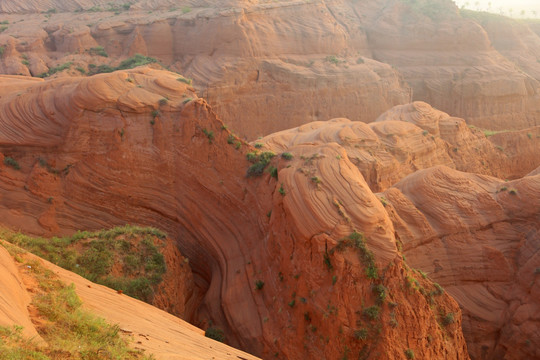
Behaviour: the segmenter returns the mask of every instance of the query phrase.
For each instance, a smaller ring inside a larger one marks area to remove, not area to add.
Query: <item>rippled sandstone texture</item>
[[[489,129],[521,129],[538,125],[540,64],[533,58],[540,53],[540,37],[526,26],[502,18],[491,23],[479,18],[461,14],[450,0],[420,1],[413,4],[399,0],[382,1],[241,1],[212,2],[204,1],[176,2],[161,0],[134,2],[127,11],[119,2],[90,1],[68,2],[51,1],[47,2],[3,1],[0,7],[10,24],[0,35],[0,45],[5,46],[0,71],[7,74],[37,75],[70,61],[74,64],[61,74],[81,75],[76,66],[86,71],[89,64],[117,64],[119,60],[137,53],[151,56],[194,80],[195,87],[237,134],[251,139],[312,121],[343,117],[356,121],[372,122],[383,112],[395,105],[408,103],[411,99],[425,101],[446,112],[464,118],[470,123]],[[103,46],[109,57],[91,55],[90,48]],[[57,13],[36,14],[55,8]]]
[[[471,357],[479,359],[513,359],[536,358],[539,339],[535,332],[539,325],[540,304],[536,292],[539,265],[540,183],[539,170],[540,128],[536,127],[520,131],[500,133],[488,138],[478,129],[467,127],[462,119],[450,117],[424,103],[416,103],[395,107],[379,117],[376,122],[367,124],[341,119],[312,123],[273,134],[258,140],[264,150],[305,154],[305,149],[334,145],[343,152],[331,157],[350,159],[374,191],[384,191],[377,194],[393,224],[392,231],[410,266],[424,271],[430,278],[439,283],[457,300],[464,314],[463,330]],[[310,157],[302,155],[305,162],[294,176],[316,184],[317,190],[326,189],[327,174],[335,167],[312,166]],[[313,207],[321,204],[316,191],[303,193],[301,197],[312,198]],[[336,206],[345,218],[352,213],[343,211],[338,196]],[[324,223],[327,212],[319,211],[322,216],[314,221]],[[516,179],[507,182],[494,177]]]
[[[0,216],[6,225],[37,234],[70,233],[77,229],[93,229],[127,223],[157,226],[170,234],[193,268],[195,286],[205,294],[193,316],[194,323],[203,326],[213,323],[225,330],[227,342],[258,355],[293,359],[350,356],[402,358],[409,349],[419,357],[469,358],[462,332],[458,303],[402,261],[395,239],[392,222],[380,200],[372,193],[357,167],[350,161],[344,148],[335,143],[300,145],[290,149],[294,155],[290,161],[276,157],[271,164],[277,168],[277,179],[264,172],[262,177],[246,178],[246,153],[255,149],[232,135],[202,99],[198,99],[189,85],[177,80],[177,74],[146,68],[82,78],[67,78],[45,81],[3,76],[0,94],[0,149],[3,158],[0,167]],[[442,327],[438,324],[451,313],[454,321]]]

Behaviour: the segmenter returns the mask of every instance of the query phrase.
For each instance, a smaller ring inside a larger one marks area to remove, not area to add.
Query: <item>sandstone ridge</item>
[[[72,63],[61,75],[81,76],[82,72],[92,71],[90,65],[116,65],[121,60],[138,53],[150,56],[193,79],[198,92],[240,136],[251,139],[313,121],[344,117],[355,121],[372,122],[382,113],[395,105],[408,103],[412,100],[425,101],[446,112],[465,119],[470,123],[488,129],[522,129],[538,125],[539,81],[540,65],[536,60],[540,51],[540,37],[525,24],[518,24],[502,18],[490,22],[460,12],[450,0],[420,1],[413,4],[398,0],[353,2],[341,0],[324,1],[228,1],[217,4],[203,1],[173,3],[169,1],[137,1],[126,10],[119,1],[106,5],[96,0],[57,7],[66,12],[20,15],[26,11],[48,11],[40,7],[62,4],[22,2],[1,2],[9,24],[0,36],[0,44],[4,49],[0,64],[1,73],[39,76],[66,64]],[[100,56],[102,52],[93,50],[101,46],[108,57]]]

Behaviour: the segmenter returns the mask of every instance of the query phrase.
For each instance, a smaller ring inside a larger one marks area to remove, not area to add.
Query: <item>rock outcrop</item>
[[[430,278],[439,283],[457,300],[463,311],[463,329],[471,356],[480,359],[511,359],[538,358],[540,341],[536,332],[540,324],[540,307],[538,290],[540,202],[540,176],[533,174],[514,181],[506,182],[490,177],[463,173],[444,167],[435,167],[411,174],[384,193],[393,222],[409,264],[426,272]]]
[[[481,173],[505,179],[511,179],[523,177],[538,166],[538,156],[540,129],[536,127],[516,132],[501,133],[489,138],[480,130],[468,127],[463,119],[452,117],[422,102],[415,102],[411,104],[397,106],[382,114],[375,122],[368,124],[342,119],[335,119],[325,122],[316,122],[273,134],[258,140],[252,144],[260,143],[267,149],[281,153],[293,146],[308,143],[324,144],[334,142],[340,144],[346,151],[349,158],[358,168],[373,191],[379,192],[396,183],[407,175],[435,165],[444,165],[463,171]]]
[[[52,276],[66,284],[73,284],[78,297],[82,300],[85,309],[113,324],[117,324],[122,335],[126,337],[133,347],[144,351],[158,359],[176,360],[205,359],[213,357],[221,359],[257,359],[256,357],[205,337],[203,331],[176,317],[145,303],[121,294],[103,286],[95,284],[71,272],[67,271],[28,253],[17,256],[23,263],[16,263],[4,247],[9,245],[0,240],[0,256],[1,260],[0,277],[3,286],[0,294],[2,301],[10,296],[9,308],[0,305],[0,326],[23,325],[23,335],[35,342],[40,339],[32,323],[42,321],[37,313],[28,313],[25,306],[33,297],[37,296],[36,286],[37,281],[32,274],[32,270],[27,268],[26,262],[35,262],[51,272]],[[46,345],[42,339],[40,345]],[[24,252],[21,248],[16,252]],[[15,309],[21,305],[23,309]]]
[[[366,200],[350,197],[358,193],[353,185],[343,186],[349,190],[342,194],[333,186],[340,181],[327,176],[337,169],[336,165],[312,165],[321,157],[327,162],[340,162],[347,157],[362,174],[373,191],[386,190],[377,194],[393,224],[393,228],[382,222],[379,228],[394,232],[398,248],[402,248],[409,266],[422,271],[445,288],[459,302],[464,314],[464,333],[471,357],[484,359],[507,358],[536,358],[538,318],[534,315],[540,306],[534,291],[538,261],[538,229],[540,208],[538,167],[540,163],[538,152],[540,148],[538,128],[500,133],[488,138],[480,130],[466,126],[463,119],[453,118],[423,103],[416,102],[391,109],[373,123],[365,124],[344,119],[313,123],[274,134],[257,141],[262,150],[293,153],[301,157],[301,164],[279,172],[280,182],[286,173],[293,172],[295,181],[288,187],[295,198],[310,199],[315,211],[308,206],[300,207],[313,213],[300,215],[304,227],[320,224],[321,228],[340,229],[334,225],[333,212],[324,207],[325,195],[334,194],[335,210],[347,223],[355,215],[364,221],[377,221],[376,215],[367,213]],[[295,194],[301,189],[300,180],[313,184],[314,191]],[[384,254],[379,242],[369,244],[376,254]],[[516,179],[506,182],[492,176]],[[322,152],[326,148],[335,148],[335,153]],[[345,205],[355,204],[360,208],[349,208]],[[347,178],[342,173],[337,179]]]
[[[276,178],[263,172],[261,177],[245,177],[250,164],[245,155],[257,149],[233,136],[211,110],[177,74],[146,68],[89,77],[36,81],[18,77],[2,78],[6,91],[0,93],[1,134],[0,211],[2,223],[34,233],[56,234],[128,223],[156,226],[170,234],[193,268],[195,285],[204,295],[192,319],[203,328],[211,323],[224,329],[228,342],[256,354],[286,358],[357,356],[403,358],[406,351],[422,357],[469,358],[460,323],[460,311],[456,302],[405,264],[396,245],[392,222],[376,195],[372,193],[357,167],[350,161],[344,148],[334,143],[291,146],[292,159],[271,159]],[[442,329],[437,323],[450,313],[455,321]]]
[[[90,70],[89,66],[116,65],[121,60],[138,53],[154,57],[164,64],[192,78],[199,94],[206,99],[236,134],[251,139],[309,122],[337,117],[346,117],[354,121],[371,122],[392,106],[416,100],[424,101],[480,127],[491,129],[521,129],[538,125],[540,89],[538,81],[540,66],[537,61],[540,39],[528,26],[503,19],[492,22],[460,14],[452,1],[443,0],[408,3],[400,0],[355,2],[336,0],[322,2],[304,1],[228,1],[217,4],[204,1],[176,3],[166,0],[133,2],[129,8],[121,2],[85,1],[65,3],[51,0],[47,2],[5,2],[0,4],[9,23],[0,35],[0,44],[4,49],[0,64],[0,71],[7,74],[41,76],[70,63],[58,76],[80,76]],[[53,7],[60,11],[39,14]],[[103,52],[92,50],[101,47]]]

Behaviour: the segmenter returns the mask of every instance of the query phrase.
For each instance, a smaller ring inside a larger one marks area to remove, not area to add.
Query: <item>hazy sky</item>
[[[490,11],[494,13],[501,13],[501,9],[504,15],[510,15],[510,9],[512,9],[512,17],[521,17],[521,11],[525,9],[526,17],[534,17],[533,11],[537,12],[536,18],[540,18],[540,0],[454,0],[456,4],[460,7],[464,4],[469,4],[465,7],[474,10]],[[489,7],[491,3],[491,7]]]

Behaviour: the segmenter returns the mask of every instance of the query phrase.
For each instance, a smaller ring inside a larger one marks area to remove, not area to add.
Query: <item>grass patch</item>
[[[81,308],[82,303],[75,292],[74,284],[67,286],[56,278],[53,272],[43,268],[38,261],[24,262],[32,272],[39,285],[38,294],[33,297],[32,303],[46,320],[37,330],[47,343],[47,347],[39,347],[30,340],[23,337],[22,332],[23,328],[19,326],[7,327],[0,327],[0,352],[2,359],[34,359],[38,360],[61,359],[152,359],[153,357],[146,356],[140,351],[129,348],[127,341],[120,337],[120,330],[118,325],[111,325],[102,319]]]
[[[101,65],[97,66],[94,64],[89,64],[89,74],[93,75],[101,73],[108,73],[119,70],[123,70],[130,69],[152,63],[158,63],[157,59],[139,54],[135,54],[134,56],[127,59],[123,61],[116,67],[112,67],[109,65]]]
[[[351,248],[358,249],[359,258],[366,267],[366,274],[368,278],[373,279],[378,279],[378,270],[375,264],[373,252],[368,249],[365,240],[364,236],[360,233],[355,231],[347,237],[339,240],[337,245],[331,250],[331,254],[336,250],[340,252],[344,251],[347,248]]]
[[[125,60],[121,62],[119,66],[114,69],[116,70],[122,70],[134,68],[140,66],[158,62],[157,59],[139,54],[135,54],[134,56]]]
[[[214,139],[214,135],[213,131],[210,131],[205,128],[202,130],[205,135],[206,135],[209,140],[210,145]]]
[[[330,55],[326,57],[325,60],[326,61],[331,63],[337,65],[341,62],[336,55]]]
[[[281,154],[281,157],[286,160],[292,160],[293,156],[292,154],[288,152],[285,152]]]
[[[247,176],[250,177],[260,176],[263,174],[264,170],[269,164],[271,160],[275,155],[273,152],[263,152],[259,154],[251,153],[247,154],[249,162],[254,163],[247,169]]]
[[[63,268],[76,273],[91,281],[119,290],[128,295],[147,302],[152,300],[156,286],[162,282],[162,276],[166,271],[166,266],[164,258],[160,250],[164,245],[165,234],[154,228],[148,228],[126,225],[126,226],[94,232],[78,232],[70,237],[48,239],[28,236],[7,231],[0,231],[0,235],[9,242],[21,247]]]
[[[4,159],[4,164],[13,168],[17,170],[20,170],[20,166],[18,162],[13,158],[11,157],[7,157],[7,155]]]
[[[87,50],[90,55],[97,56],[108,57],[108,55],[103,46],[96,46],[98,47],[93,47]]]
[[[71,62],[66,62],[66,63],[59,65],[55,67],[49,68],[49,71],[38,75],[38,77],[42,78],[46,77],[51,76],[56,73],[61,72],[65,70],[70,68],[73,63]]]
[[[415,357],[414,353],[412,349],[408,349],[404,351],[405,355],[407,359],[415,359]]]
[[[225,338],[225,335],[223,330],[216,327],[210,326],[205,332],[205,336],[209,338],[213,339],[220,342],[224,342]]]
[[[372,320],[375,320],[379,318],[379,315],[381,310],[379,306],[375,305],[373,305],[363,310],[363,314],[368,318]]]
[[[192,79],[184,78],[185,77],[181,77],[177,78],[177,82],[178,81],[182,82],[188,85],[192,85]]]
[[[264,286],[265,282],[261,280],[257,280],[255,283],[255,287],[257,290],[261,290]]]
[[[455,322],[455,318],[454,313],[449,313],[442,317],[441,322],[444,326],[447,326]]]

